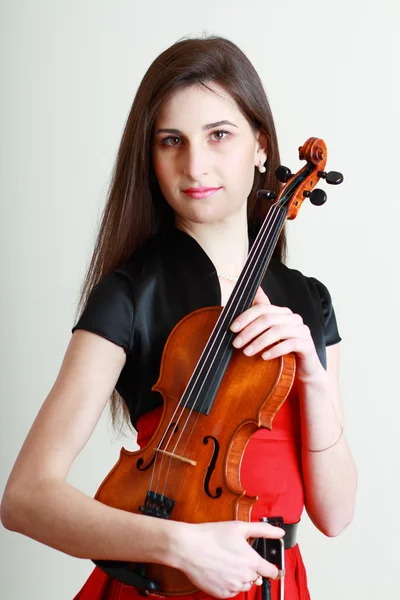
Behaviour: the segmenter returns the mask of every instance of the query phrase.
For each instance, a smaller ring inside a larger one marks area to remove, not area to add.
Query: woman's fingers
[[[271,579],[278,579],[279,573],[278,568],[273,564],[265,560],[260,557],[261,561],[257,569],[259,576],[264,577]]]
[[[252,587],[254,583],[255,582],[251,581],[249,582],[244,582],[242,587],[240,591],[243,592],[248,592]]]
[[[217,598],[227,598],[232,597],[243,591],[248,591],[253,585],[261,583],[262,577],[278,578],[278,570],[276,566],[263,559],[251,546],[247,541],[252,538],[262,537],[269,538],[280,538],[284,534],[283,530],[266,523],[260,522],[249,523],[240,521],[229,521],[227,522],[210,523],[194,525],[190,537],[190,545],[183,541],[184,567],[178,566],[199,589]]]
[[[255,349],[254,353],[279,340],[295,336],[299,333],[298,327],[303,325],[297,315],[291,314],[286,314],[282,315],[264,315],[253,322],[240,332],[233,341],[233,345],[237,348],[242,348],[251,342]]]
[[[264,538],[277,539],[281,538],[286,533],[283,529],[262,521],[255,521],[253,522],[241,522],[244,530],[244,534],[246,538],[255,538],[260,537]]]
[[[281,528],[277,527],[265,522],[259,521],[261,522],[254,522],[244,523],[246,538],[255,538],[278,539],[282,538],[286,532]],[[279,575],[278,567],[264,559],[254,551],[256,553],[258,562],[256,569],[257,576],[266,577],[272,579],[277,579]],[[255,577],[253,581],[257,579]]]
[[[231,323],[230,328],[233,332],[238,332],[242,330],[247,326],[258,318],[265,315],[293,315],[293,312],[287,307],[283,307],[270,304],[261,303],[254,305],[241,314]]]
[[[271,305],[271,303],[268,297],[260,286],[257,291],[252,305],[261,303],[262,304],[267,304]]]
[[[251,589],[254,583],[254,581],[245,581],[247,582],[243,582],[243,583],[240,590],[241,592],[248,591]]]

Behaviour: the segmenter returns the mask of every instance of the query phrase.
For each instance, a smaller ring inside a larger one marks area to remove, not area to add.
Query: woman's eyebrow
[[[205,131],[223,125],[230,125],[234,127],[238,127],[236,125],[231,122],[227,120],[224,120],[213,123],[210,123],[203,126],[202,129]],[[182,135],[182,131],[181,131],[177,129],[159,129],[155,132],[155,136],[156,135],[160,133],[174,133],[172,134]]]

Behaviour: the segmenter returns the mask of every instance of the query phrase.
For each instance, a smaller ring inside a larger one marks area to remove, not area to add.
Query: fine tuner
[[[326,202],[327,198],[326,192],[320,189],[313,189],[320,178],[325,179],[328,184],[333,185],[337,185],[343,182],[343,176],[340,172],[334,171],[327,172],[323,169],[325,165],[327,156],[326,147],[323,141],[316,138],[310,138],[305,145],[299,148],[299,157],[303,160],[308,160],[308,164],[297,173],[293,175],[290,169],[282,165],[275,169],[275,174],[278,180],[286,186],[279,192],[264,190],[257,191],[257,199],[279,200],[275,203],[279,206],[291,206],[292,212],[288,218],[295,218],[303,200],[308,197],[313,205],[320,206]]]

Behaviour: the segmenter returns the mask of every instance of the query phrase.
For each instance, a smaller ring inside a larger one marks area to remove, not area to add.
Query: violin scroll
[[[309,198],[313,205],[319,206],[325,203],[327,199],[326,193],[322,190],[318,189],[314,189],[320,179],[324,179],[329,185],[337,185],[343,182],[343,175],[336,171],[325,172],[325,167],[327,160],[327,148],[325,143],[322,139],[311,137],[299,148],[299,160],[307,160],[307,164],[294,175],[289,168],[282,165],[275,170],[275,174],[278,180],[284,185],[279,194],[266,190],[260,190],[256,193],[258,198],[264,198],[276,201],[275,206],[286,210],[286,219],[291,220],[296,217],[305,198]]]
[[[322,170],[325,166],[327,158],[327,150],[325,142],[321,139],[313,137],[307,140],[303,145],[299,147],[299,159],[314,163],[316,165],[320,165]]]

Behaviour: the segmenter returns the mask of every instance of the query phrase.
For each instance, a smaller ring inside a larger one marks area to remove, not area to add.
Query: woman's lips
[[[202,198],[210,196],[218,191],[221,187],[212,188],[207,187],[203,187],[199,188],[189,188],[185,190],[182,192],[189,196],[195,198]]]

